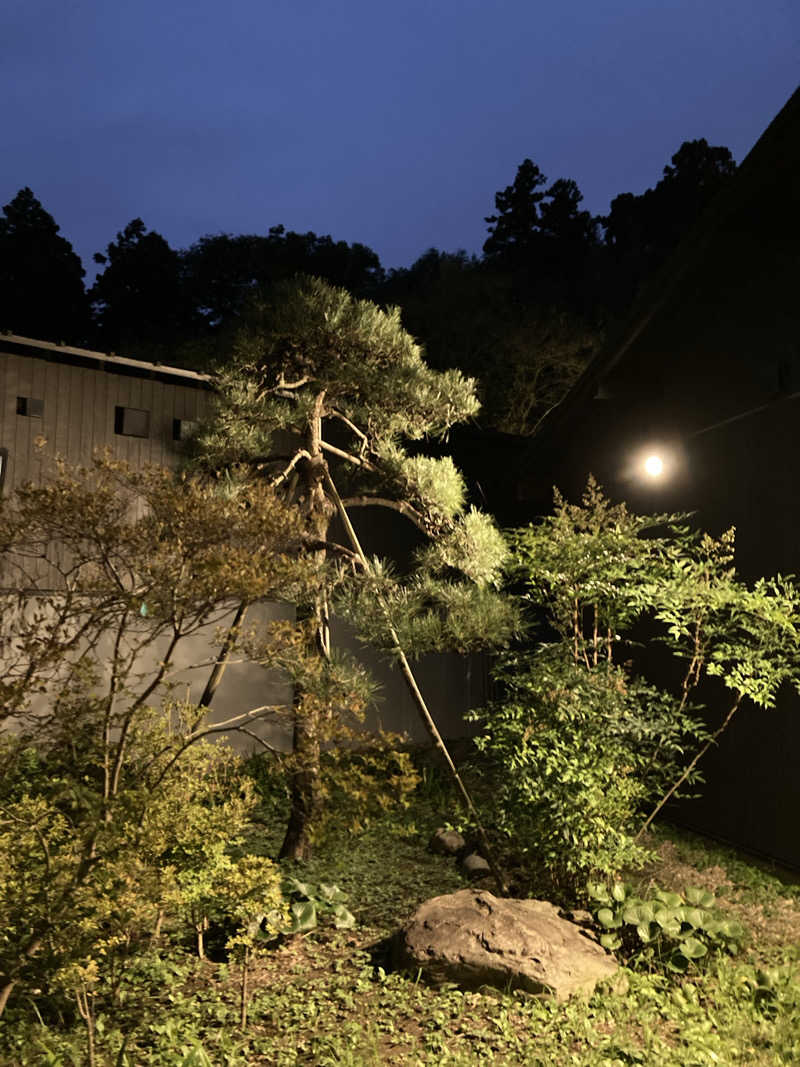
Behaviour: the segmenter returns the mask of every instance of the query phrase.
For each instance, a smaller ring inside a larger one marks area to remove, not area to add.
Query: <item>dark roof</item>
[[[23,355],[113,373],[162,381],[169,384],[211,389],[211,380],[208,375],[191,370],[137,360],[75,347],[47,342],[9,333],[0,334],[0,352],[17,355]]]

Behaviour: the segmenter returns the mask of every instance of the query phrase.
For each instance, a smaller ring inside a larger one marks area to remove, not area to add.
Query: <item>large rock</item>
[[[561,1000],[577,992],[591,994],[597,982],[613,974],[618,966],[612,956],[585,935],[578,926],[560,917],[555,906],[545,901],[501,899],[484,890],[466,889],[425,901],[395,938],[393,955],[395,966],[415,971],[419,969],[434,983],[450,981],[471,989],[485,984],[502,988],[521,988],[534,993],[550,993]]]

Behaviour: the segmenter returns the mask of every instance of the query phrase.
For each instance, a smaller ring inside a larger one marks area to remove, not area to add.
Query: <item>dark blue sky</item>
[[[728,146],[739,162],[797,85],[800,74],[800,6],[796,0],[406,0],[136,0],[4,0],[0,17],[0,99],[4,101],[0,161],[0,204],[6,204],[23,184],[31,187],[92,271],[91,257],[136,215],[180,248],[208,232],[265,232],[272,224],[364,243],[376,249],[385,267],[408,265],[429,246],[480,251],[495,192],[512,182],[519,162],[531,156],[549,178],[575,178],[592,212],[606,212],[611,196],[652,186],[682,141],[699,137]]]

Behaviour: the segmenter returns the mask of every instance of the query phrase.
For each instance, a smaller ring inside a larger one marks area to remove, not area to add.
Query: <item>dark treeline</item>
[[[564,394],[602,342],[612,324],[625,316],[637,294],[736,171],[730,151],[701,140],[685,142],[664,168],[661,181],[641,194],[622,193],[612,201],[608,216],[594,216],[581,208],[582,194],[573,179],[550,181],[530,158],[522,162],[511,185],[496,193],[482,256],[428,249],[410,268],[384,270],[376,253],[364,245],[272,226],[265,235],[208,235],[183,250],[172,249],[163,237],[135,218],[94,259],[101,268],[93,285],[87,289],[81,261],[33,192],[24,187],[4,209],[0,218],[0,329],[42,339],[101,349],[136,358],[205,369],[224,354],[224,338],[256,293],[298,272],[316,275],[361,297],[402,307],[404,326],[426,347],[428,362],[437,369],[457,367],[478,379],[483,401],[482,425],[509,433],[530,434],[543,413]]]

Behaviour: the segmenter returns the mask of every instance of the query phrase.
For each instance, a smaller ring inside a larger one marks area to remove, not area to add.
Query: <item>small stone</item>
[[[485,858],[476,853],[470,853],[461,860],[460,864],[461,870],[472,879],[481,878],[489,874],[491,870],[489,865]]]
[[[455,856],[459,852],[465,847],[465,841],[461,834],[456,831],[443,828],[438,828],[429,842],[429,850],[436,854]]]

